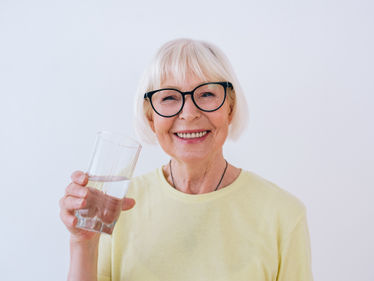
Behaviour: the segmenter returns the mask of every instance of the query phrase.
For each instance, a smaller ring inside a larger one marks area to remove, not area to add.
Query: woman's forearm
[[[68,281],[97,281],[97,271],[98,249],[98,241],[93,241],[86,241],[80,242],[70,241],[70,264],[68,277]]]

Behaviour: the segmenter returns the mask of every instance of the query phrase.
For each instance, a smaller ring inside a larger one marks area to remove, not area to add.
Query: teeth
[[[194,138],[199,138],[203,136],[208,132],[206,131],[202,131],[204,132],[190,133],[177,133],[178,137],[183,138],[189,139]]]

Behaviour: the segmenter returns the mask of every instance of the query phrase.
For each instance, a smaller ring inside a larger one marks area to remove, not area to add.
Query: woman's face
[[[232,118],[231,113],[231,107],[227,98],[223,106],[214,112],[204,112],[198,109],[191,100],[191,96],[187,94],[183,109],[178,115],[170,118],[166,118],[159,115],[153,111],[149,122],[152,129],[156,135],[161,146],[165,152],[178,161],[188,162],[200,160],[209,160],[222,153],[222,148],[228,134],[228,129]],[[199,85],[205,82],[192,75],[187,75],[186,79],[182,84],[178,84],[174,79],[169,78],[162,83],[161,88],[169,87],[178,89],[182,91],[190,91]],[[209,82],[217,82],[215,81],[207,81]]]

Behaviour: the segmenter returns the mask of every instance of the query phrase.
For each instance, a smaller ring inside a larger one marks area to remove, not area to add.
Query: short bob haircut
[[[144,94],[149,91],[159,89],[163,81],[168,77],[174,78],[177,82],[184,81],[186,75],[190,73],[201,79],[203,82],[230,81],[233,85],[233,90],[229,90],[227,100],[231,103],[232,109],[232,120],[229,129],[228,137],[233,140],[237,139],[245,128],[248,120],[248,109],[245,97],[231,65],[226,57],[220,49],[212,44],[207,42],[189,39],[176,39],[166,43],[159,49],[150,65],[146,69],[140,81],[137,91],[137,96],[135,106],[135,126],[136,132],[139,138],[146,143],[157,144],[157,139],[149,124],[149,119],[151,118],[152,110],[150,103],[144,99]]]

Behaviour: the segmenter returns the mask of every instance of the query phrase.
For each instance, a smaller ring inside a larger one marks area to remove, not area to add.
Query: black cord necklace
[[[220,185],[223,179],[226,172],[228,166],[228,162],[225,160],[226,163],[225,168],[219,182],[214,191],[216,191]],[[169,166],[171,178],[172,180],[173,186],[176,190],[176,188],[173,176],[171,165],[171,159],[169,162]]]

